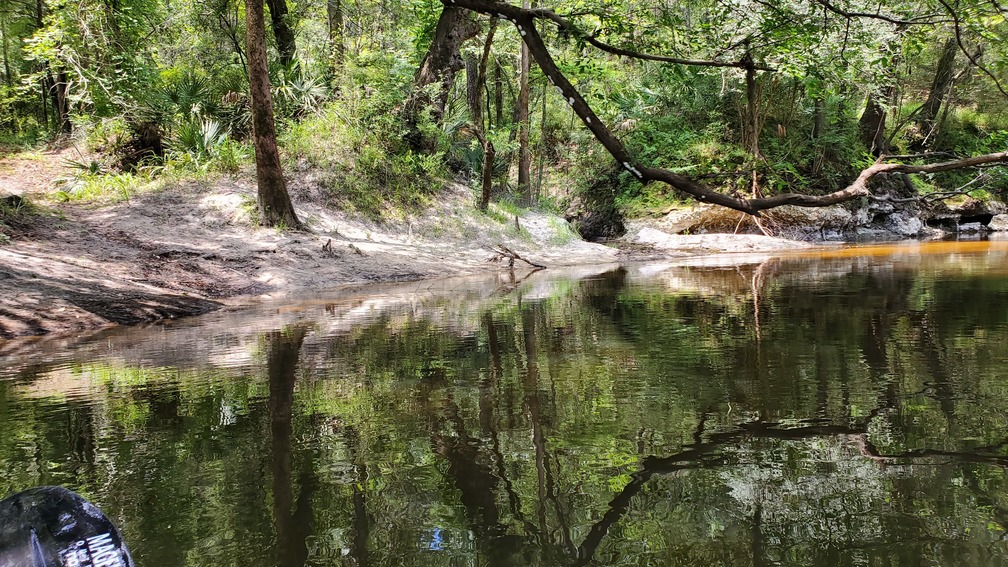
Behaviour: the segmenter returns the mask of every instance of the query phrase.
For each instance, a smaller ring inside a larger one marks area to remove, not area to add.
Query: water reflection
[[[311,502],[316,485],[313,459],[305,459],[303,465],[304,470],[300,476],[300,492],[295,504],[292,471],[292,422],[296,373],[300,352],[307,330],[303,325],[266,333],[263,338],[265,344],[267,373],[269,382],[269,410],[271,441],[271,462],[274,526],[277,540],[276,549],[278,566],[299,566],[304,564],[308,557],[306,541],[312,531],[313,517]]]
[[[5,494],[35,484],[62,483],[97,502],[121,526],[139,564],[354,565],[731,565],[1007,564],[1008,469],[1008,349],[1008,279],[1004,249],[995,245],[926,255],[895,249],[886,254],[783,257],[727,266],[645,266],[596,271],[568,278],[517,277],[479,286],[388,290],[380,296],[350,295],[104,334],[48,352],[8,344],[0,399],[0,488]]]

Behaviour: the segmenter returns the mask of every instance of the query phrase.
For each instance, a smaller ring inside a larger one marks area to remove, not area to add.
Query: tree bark
[[[885,139],[886,111],[878,101],[874,92],[869,94],[866,100],[865,107],[858,124],[861,140],[873,155],[877,157],[885,153]]]
[[[928,97],[918,113],[918,123],[922,137],[921,147],[927,146],[935,127],[935,120],[939,114],[942,103],[948,93],[953,81],[957,45],[954,38],[949,38],[944,45]]]
[[[262,226],[283,226],[293,229],[303,228],[294,210],[283,175],[276,139],[275,127],[266,54],[263,4],[262,0],[251,0],[246,7],[246,27],[252,121],[255,152],[258,190],[258,201]]]
[[[756,79],[756,71],[751,51],[747,51],[744,61],[748,63],[746,70],[746,112],[744,132],[744,144],[755,164],[760,158],[760,152],[759,141],[761,126],[760,110],[762,94]]]
[[[13,77],[9,61],[9,45],[8,32],[6,22],[6,16],[4,12],[0,12],[0,35],[2,35],[2,52],[4,68],[5,79],[8,86],[13,86]]]
[[[469,112],[471,124],[473,128],[477,128],[482,130],[482,110],[481,105],[482,97],[479,73],[479,60],[474,53],[467,53],[465,59],[466,93],[467,108]]]
[[[609,153],[628,171],[643,183],[660,181],[683,193],[691,196],[701,202],[716,204],[758,216],[761,211],[785,205],[808,207],[824,207],[863,197],[875,198],[867,183],[878,174],[935,172],[971,167],[1008,163],[1008,151],[941,163],[923,165],[879,162],[861,172],[856,181],[847,187],[824,195],[811,195],[788,193],[758,198],[746,199],[719,193],[692,179],[665,169],[648,167],[639,163],[616,136],[605,126],[580,94],[560,71],[533,24],[536,18],[547,17],[552,20],[556,17],[541,10],[533,11],[490,0],[449,0],[455,6],[496,17],[505,18],[514,23],[540,68],[586,126]]]
[[[481,28],[470,11],[461,9],[451,5],[445,5],[438,20],[431,45],[422,62],[414,81],[413,92],[405,106],[406,116],[411,132],[405,137],[415,149],[429,153],[436,151],[437,140],[431,136],[423,134],[420,129],[423,111],[429,110],[431,122],[441,125],[450,90],[455,78],[456,73],[464,67],[464,62],[460,54],[461,45],[478,34]],[[432,96],[429,86],[437,85],[436,93]]]
[[[490,140],[486,138],[482,132],[478,132],[478,137],[483,149],[483,159],[481,171],[481,198],[479,204],[479,208],[482,212],[487,210],[492,194],[493,174],[496,151],[494,146]]]
[[[331,57],[333,62],[337,66],[342,66],[345,56],[345,49],[343,28],[344,24],[343,8],[341,0],[327,0],[326,5]]]
[[[288,21],[288,8],[285,0],[266,0],[270,13],[271,23],[278,49],[280,62],[289,70],[296,57],[296,42],[294,32]]]
[[[485,211],[488,207],[492,191],[493,173],[496,151],[492,143],[486,136],[484,131],[483,106],[483,94],[486,82],[486,74],[493,38],[495,34],[497,23],[497,19],[492,19],[487,34],[481,57],[477,63],[474,54],[466,60],[467,86],[467,101],[469,108],[472,125],[483,151],[483,156],[481,172],[481,197],[478,205],[480,210]]]
[[[66,72],[61,71],[57,76],[59,82],[55,85],[56,91],[56,98],[59,105],[60,131],[65,134],[71,133],[72,129],[72,124],[69,117],[69,102],[68,98],[69,80]]]
[[[822,137],[825,125],[825,107],[823,98],[821,94],[817,94],[814,99],[813,103],[814,107],[813,112],[813,127],[811,135],[813,140],[817,140]]]
[[[494,127],[501,128],[503,121],[503,86],[502,67],[499,60],[495,60],[494,77]]]
[[[534,199],[530,178],[531,158],[529,144],[530,123],[529,100],[529,90],[530,60],[529,47],[524,41],[521,45],[519,68],[519,88],[517,104],[518,139],[518,191],[523,197],[526,204],[531,205]],[[523,8],[527,11],[530,7],[530,0],[523,0]]]
[[[45,109],[47,96],[50,100],[53,114],[53,126],[57,133],[69,134],[72,126],[69,119],[69,111],[67,97],[68,82],[65,72],[58,73],[59,80],[53,78],[52,70],[48,63],[42,61],[43,72],[42,81],[44,91],[43,104],[43,111],[46,115],[45,121],[48,125],[48,116]],[[45,5],[43,0],[36,0],[36,25],[40,30],[44,25]]]

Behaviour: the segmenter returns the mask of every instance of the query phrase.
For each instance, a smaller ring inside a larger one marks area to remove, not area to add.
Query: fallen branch
[[[510,268],[514,267],[515,260],[519,260],[537,269],[545,269],[547,266],[531,261],[521,256],[509,248],[502,244],[499,244],[495,247],[490,247],[488,248],[496,254],[487,261],[492,262],[496,262],[503,259],[508,259]]]

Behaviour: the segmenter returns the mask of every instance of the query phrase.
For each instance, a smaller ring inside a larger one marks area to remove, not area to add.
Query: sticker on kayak
[[[61,487],[49,486],[29,489],[0,501],[0,567],[15,566],[38,567],[134,567],[134,563],[118,531],[109,519],[95,506],[75,493]]]

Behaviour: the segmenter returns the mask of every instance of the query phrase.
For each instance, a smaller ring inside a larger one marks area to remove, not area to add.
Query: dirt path
[[[523,257],[548,267],[606,263],[724,249],[724,241],[712,248],[690,241],[677,250],[675,243],[646,244],[629,254],[608,246],[582,242],[560,218],[529,211],[517,218],[499,209],[492,215],[482,215],[471,208],[472,191],[460,185],[447,189],[435,208],[394,223],[376,224],[320,205],[326,198],[308,183],[295,180],[290,188],[300,216],[312,232],[296,233],[253,227],[249,215],[254,206],[254,186],[250,172],[233,179],[186,183],[132,198],[129,202],[100,206],[49,202],[53,178],[63,175],[54,156],[35,158],[0,161],[0,199],[6,194],[24,195],[35,206],[1,217],[0,231],[11,239],[0,247],[0,338],[81,330],[112,324],[128,324],[203,313],[220,307],[361,283],[412,280],[468,274],[506,268],[508,261],[493,249],[502,244]]]

